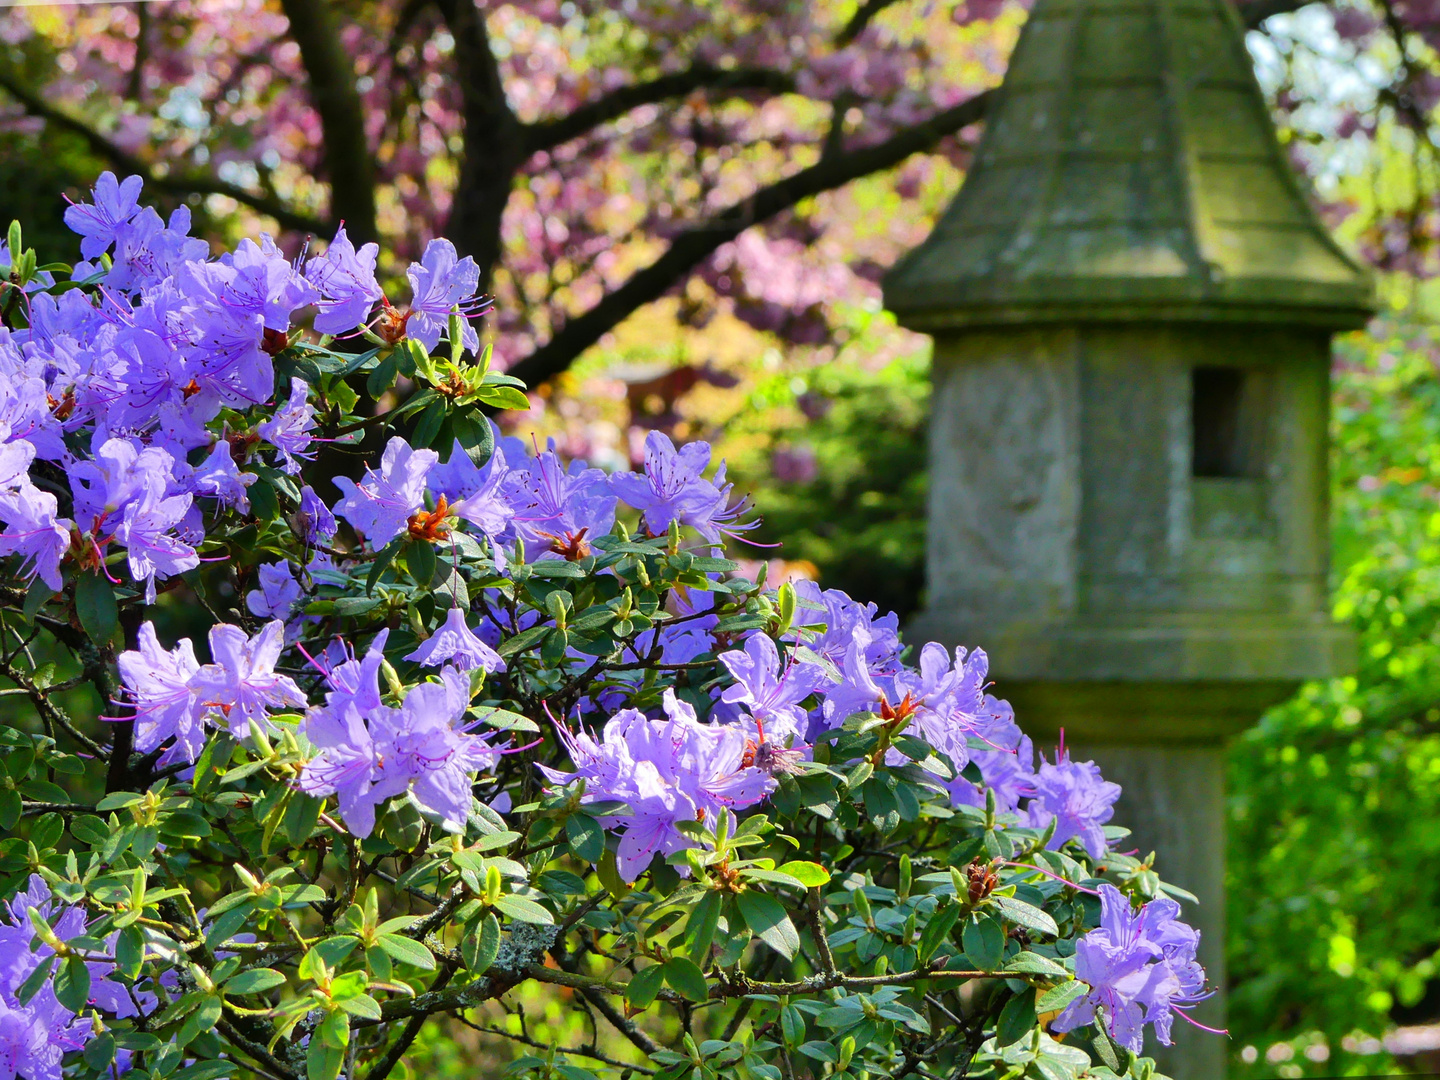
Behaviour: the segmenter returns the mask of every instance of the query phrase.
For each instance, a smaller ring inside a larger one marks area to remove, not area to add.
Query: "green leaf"
[[[593,864],[599,861],[605,851],[604,833],[598,821],[589,815],[576,813],[566,819],[565,829],[571,851],[577,856]]]
[[[20,793],[13,789],[0,790],[0,829],[7,833],[13,830],[20,819],[23,808]]]
[[[800,880],[806,887],[815,888],[827,884],[831,879],[830,873],[823,867],[816,863],[807,861],[790,861],[777,868],[780,873],[788,874]]]
[[[283,974],[271,968],[253,968],[238,973],[226,982],[223,987],[224,992],[228,994],[245,995],[263,992],[285,984],[287,980]]]
[[[1089,991],[1089,985],[1081,981],[1073,980],[1061,983],[1046,991],[1037,998],[1035,1005],[1036,1013],[1047,1013],[1061,1010]]]
[[[1042,975],[1051,977],[1070,978],[1071,974],[1064,966],[1048,958],[1031,951],[1022,951],[1014,956],[1004,964],[1001,970],[1016,973]]]
[[[1010,1045],[1028,1034],[1036,1028],[1038,1021],[1035,1006],[1035,989],[1031,987],[1010,999],[1002,1009],[997,1023],[995,1039],[997,1046],[1002,1047]]]
[[[436,564],[435,548],[431,541],[417,538],[411,541],[405,553],[410,575],[415,582],[423,587],[428,587],[434,576]]]
[[[698,965],[691,960],[683,957],[673,956],[663,964],[665,981],[685,998],[695,1002],[700,1002],[708,999],[709,989],[704,974]]]
[[[494,904],[496,909],[516,920],[535,924],[554,925],[553,915],[545,908],[532,900],[512,895],[503,895]]]
[[[345,1054],[344,1050],[327,1046],[320,1038],[312,1037],[306,1055],[306,1070],[307,1080],[336,1080],[343,1065]]]
[[[772,896],[751,889],[738,894],[737,903],[740,914],[751,931],[773,949],[787,959],[792,959],[799,950],[799,937],[793,924],[780,903]]]
[[[69,956],[56,974],[53,981],[53,988],[56,998],[60,1004],[72,1012],[79,1013],[86,1007],[89,998],[91,981],[88,967],[79,956]]]
[[[503,386],[483,386],[477,392],[476,396],[487,405],[502,409],[525,411],[532,407],[526,395],[513,387]]]
[[[119,972],[132,979],[138,978],[143,964],[144,946],[144,934],[138,926],[130,925],[121,930],[116,941],[115,952]]]
[[[402,534],[384,545],[376,554],[375,559],[367,575],[366,593],[371,593],[385,571],[390,565],[401,550],[406,534]]]
[[[419,448],[427,448],[431,446],[445,418],[445,406],[441,400],[433,400],[425,409],[416,424],[410,440],[412,446]]]
[[[112,638],[118,623],[118,607],[113,590],[108,580],[99,571],[77,575],[75,586],[75,599],[76,613],[85,632],[98,646],[108,643]]]
[[[961,913],[959,904],[953,903],[935,912],[922,930],[917,949],[917,957],[920,962],[927,962],[935,953],[942,943],[948,940],[950,934]]]
[[[377,944],[389,955],[396,960],[424,970],[432,970],[436,967],[434,958],[430,951],[421,943],[412,939],[393,934],[387,934],[379,937]]]
[[[36,968],[21,984],[16,991],[16,998],[21,1005],[26,1005],[45,984],[48,980],[57,957],[53,953],[42,961]]]
[[[454,416],[451,421],[452,429],[460,444],[477,468],[483,468],[493,454],[494,448],[494,434],[489,420],[483,416],[477,417],[468,413],[461,413]],[[448,461],[449,447],[443,447],[442,451]],[[528,399],[522,408],[529,409]]]
[[[1059,930],[1053,918],[1041,909],[1010,896],[991,896],[989,902],[999,909],[1006,920],[1033,931],[1052,936],[1058,936]]]
[[[703,964],[708,960],[722,905],[722,898],[718,892],[709,891],[696,905],[688,917],[684,934],[685,947],[690,958]]]
[[[394,383],[398,370],[398,350],[393,350],[370,372],[366,382],[366,391],[368,396],[373,399],[378,398]]]
[[[626,985],[625,997],[631,1006],[637,1009],[646,1008],[654,1001],[664,980],[664,965],[652,965],[636,973]]]
[[[250,485],[247,490],[252,515],[262,522],[274,521],[279,515],[279,501],[274,487],[267,480],[259,479]]]
[[[482,974],[489,969],[498,954],[501,942],[501,933],[499,923],[493,913],[488,913],[465,937],[462,942],[462,956],[468,968],[477,975]]]
[[[967,957],[980,970],[991,971],[1001,962],[1004,948],[1004,935],[1002,926],[997,919],[987,915],[977,915],[967,922],[962,935],[962,941]]]

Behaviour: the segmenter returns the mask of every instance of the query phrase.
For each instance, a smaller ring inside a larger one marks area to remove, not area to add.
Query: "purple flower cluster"
[[[25,1004],[20,1002],[17,991],[37,967],[55,954],[38,936],[29,916],[32,910],[46,922],[61,940],[73,939],[86,933],[87,921],[82,908],[57,904],[42,877],[32,874],[25,889],[9,899],[0,918],[0,1076],[30,1080],[61,1080],[64,1054],[82,1049],[96,1031],[90,1019],[77,1015],[60,1004],[48,980]],[[90,973],[90,1005],[121,1019],[152,1009],[156,1002],[155,994],[142,990],[129,991],[110,977],[115,965],[96,960],[86,964]]]
[[[250,513],[249,490],[266,455],[255,443],[269,447],[271,463],[293,476],[309,455],[316,421],[306,382],[293,378],[287,399],[247,423],[236,419],[269,402],[274,390],[273,356],[289,344],[296,315],[313,308],[315,330],[327,334],[362,333],[377,303],[387,303],[375,278],[376,245],[355,249],[342,228],[325,252],[301,264],[290,262],[268,236],[211,259],[206,242],[189,236],[189,211],[182,206],[166,221],[139,201],[142,180],[103,173],[88,203],[73,204],[64,215],[88,261],[73,268],[72,280],[100,286],[99,291],[33,292],[26,328],[0,330],[0,555],[18,555],[26,572],[58,592],[63,584],[61,563],[73,558],[83,570],[98,572],[110,549],[123,549],[130,576],[153,602],[157,583],[199,566],[198,546],[221,515]],[[468,345],[479,343],[468,317],[480,312],[471,299],[479,279],[473,259],[458,260],[451,244],[436,240],[410,271],[415,301],[399,325],[433,348],[458,310]],[[367,491],[350,506],[366,534],[400,523],[421,503],[401,467],[388,489]],[[64,501],[51,480],[38,485],[30,473],[37,460],[64,474],[73,506],[70,517],[60,516]],[[397,509],[391,500],[413,495],[413,504]]]
[[[190,639],[182,639],[172,651],[163,649],[150,622],[140,626],[137,650],[123,652],[116,662],[135,712],[135,747],[145,754],[174,739],[159,759],[162,766],[177,761],[194,762],[204,745],[210,727],[222,728],[238,738],[247,737],[252,722],[269,731],[268,709],[305,706],[306,698],[292,678],[274,671],[284,645],[284,625],[278,620],[270,622],[252,639],[239,627],[222,623],[211,628],[209,640],[213,663],[199,665]]]
[[[1102,912],[1101,925],[1076,943],[1076,977],[1091,987],[1084,996],[1073,1001],[1051,1024],[1056,1031],[1066,1032],[1092,1023],[1100,1011],[1113,1038],[1137,1054],[1143,1050],[1143,1024],[1150,1023],[1161,1043],[1169,1046],[1174,1015],[1209,996],[1204,987],[1204,971],[1195,959],[1200,933],[1177,919],[1181,907],[1168,897],[1156,898],[1135,911],[1128,897],[1109,884],[1100,886]]]
[[[762,801],[774,789],[774,778],[747,761],[747,739],[739,725],[699,723],[693,708],[667,688],[663,697],[664,719],[650,719],[636,709],[623,709],[606,721],[600,740],[583,731],[572,732],[557,723],[557,730],[577,769],[571,774],[540,766],[547,778],[558,785],[584,781],[583,802],[621,801],[629,812],[602,817],[601,823],[607,830],[623,830],[617,850],[619,871],[626,882],[635,880],[657,853],[667,855],[694,845],[676,826],[682,820],[715,823],[721,810],[741,810]]]
[[[347,828],[357,836],[368,836],[374,828],[377,806],[407,791],[419,807],[436,815],[445,828],[458,832],[464,829],[474,803],[472,788],[475,773],[493,769],[502,751],[483,736],[472,732],[464,719],[471,699],[470,677],[451,666],[442,667],[437,680],[413,686],[398,705],[387,704],[379,686],[387,631],[381,631],[363,658],[347,657],[325,673],[329,687],[324,705],[308,711],[301,730],[319,751],[306,766],[299,782],[300,789],[312,795],[336,797]]]

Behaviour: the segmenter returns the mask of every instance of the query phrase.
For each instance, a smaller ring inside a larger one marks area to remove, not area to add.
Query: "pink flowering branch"
[[[902,130],[877,145],[836,154],[760,190],[691,229],[679,233],[661,256],[559,330],[552,338],[514,366],[509,373],[535,387],[564,371],[581,353],[636,310],[657,299],[714,252],[752,226],[765,221],[809,198],[898,164],[914,154],[927,151],[944,138],[982,119],[994,91],[985,91],[914,126]]]
[[[81,137],[95,154],[109,162],[118,173],[142,176],[147,187],[177,194],[222,195],[271,217],[282,227],[308,233],[326,232],[326,223],[270,196],[255,192],[204,173],[170,171],[160,175],[146,162],[123,148],[84,121],[47,101],[5,71],[0,69],[0,86],[30,115]]]

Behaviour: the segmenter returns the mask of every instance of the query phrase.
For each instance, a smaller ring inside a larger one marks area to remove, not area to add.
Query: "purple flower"
[[[856,602],[839,589],[822,589],[813,581],[795,582],[796,594],[802,602],[824,612],[823,619],[803,606],[795,620],[802,625],[820,627],[813,636],[796,633],[795,638],[838,667],[842,665],[851,643],[859,637],[863,638],[862,654],[868,670],[880,673],[892,673],[900,667],[899,655],[901,648],[898,631],[898,618],[893,612],[879,617],[876,604]]]
[[[143,753],[152,752],[172,737],[176,741],[158,760],[162,766],[178,761],[194,762],[205,744],[204,718],[207,710],[192,686],[192,679],[200,668],[189,639],[182,639],[173,650],[167,651],[160,645],[152,623],[146,622],[140,628],[137,642],[139,650],[122,652],[117,662],[122,681],[134,703],[136,749]]]
[[[1052,819],[1056,819],[1056,828],[1048,847],[1056,851],[1069,839],[1078,837],[1092,858],[1100,859],[1107,850],[1103,826],[1113,815],[1113,805],[1121,794],[1121,786],[1104,780],[1097,765],[1092,762],[1077,763],[1070,760],[1067,752],[1062,749],[1057,752],[1055,764],[1043,762],[1034,778],[1035,796],[1027,808],[1028,824],[1036,828],[1046,828]]]
[[[383,454],[380,473],[368,469],[366,479],[359,484],[345,477],[336,478],[335,483],[346,494],[334,510],[343,517],[377,549],[381,547],[405,527],[410,516],[423,506],[426,473],[438,460],[438,455],[432,450],[415,450],[403,439],[397,436],[390,439]]]
[[[113,172],[105,171],[100,176],[92,192],[93,204],[73,204],[63,213],[66,226],[81,236],[80,248],[84,258],[93,259],[102,254],[115,242],[117,231],[138,212],[138,201],[143,185],[141,177],[131,176],[119,182]]]
[[[947,785],[954,804],[983,808],[986,804],[985,791],[993,792],[997,809],[1004,814],[1014,812],[1022,800],[1035,795],[1033,766],[1035,757],[1033,746],[1028,736],[1020,736],[1016,748],[971,752],[970,761],[979,768],[984,786],[983,790],[963,777],[956,777]]]
[[[482,669],[489,674],[506,668],[505,662],[493,649],[472,632],[466,623],[464,611],[458,607],[452,607],[441,625],[432,636],[404,658],[426,666],[439,666],[450,661],[463,671]]]
[[[223,255],[218,262],[195,264],[196,272],[209,278],[212,292],[225,308],[243,315],[260,315],[264,328],[281,333],[288,332],[293,310],[319,300],[319,294],[312,284],[296,272],[294,267],[278,249],[269,235],[262,233],[261,244],[247,238],[241,240],[232,254]]]
[[[260,565],[258,569],[259,588],[246,593],[246,604],[249,611],[258,618],[286,620],[304,597],[303,590],[288,562],[278,561]]]
[[[311,546],[329,542],[337,530],[337,523],[330,510],[311,487],[307,485],[302,487],[299,505],[299,512],[305,542]]]
[[[427,482],[432,493],[445,495],[454,514],[474,526],[490,540],[500,568],[504,569],[504,554],[500,546],[513,538],[514,508],[505,494],[504,485],[509,469],[501,439],[497,438],[491,458],[483,467],[477,468],[456,440],[449,461],[438,465],[428,475]]]
[[[146,603],[153,603],[156,595],[155,576],[171,577],[199,566],[199,558],[194,549],[176,535],[176,529],[190,508],[192,499],[190,495],[160,497],[147,490],[139,499],[127,504],[121,522],[114,531],[115,539],[127,549],[128,564],[133,581],[146,583]]]
[[[747,764],[747,740],[743,729],[733,724],[699,724],[693,709],[667,688],[662,699],[666,720],[651,720],[632,708],[617,713],[605,724],[600,741],[583,732],[573,733],[557,725],[558,733],[577,769],[570,774],[540,766],[542,773],[554,784],[585,781],[584,803],[618,800],[627,804],[631,813],[601,819],[607,829],[625,828],[617,849],[619,871],[625,881],[634,881],[657,853],[669,854],[694,845],[676,826],[679,821],[714,821],[721,810],[740,810],[764,800],[776,786],[772,776]]]
[[[1136,1054],[1143,1052],[1143,1025],[1151,1023],[1161,1044],[1170,1045],[1174,1010],[1183,1010],[1209,996],[1204,990],[1204,971],[1195,959],[1200,933],[1178,920],[1180,905],[1168,898],[1156,898],[1135,912],[1129,899],[1110,884],[1099,886],[1102,910],[1101,925],[1076,943],[1076,978],[1090,985],[1089,993],[1071,1003],[1051,1024],[1057,1032],[1067,1032],[1094,1022],[1097,1007],[1103,1007],[1106,1024],[1113,1038]]]
[[[433,350],[442,334],[447,333],[450,315],[458,306],[463,311],[478,288],[480,272],[473,258],[459,259],[453,244],[446,239],[433,239],[428,243],[420,264],[410,263],[407,274],[413,293],[407,325],[408,336],[420,342],[429,350]],[[473,352],[478,350],[479,340],[477,331],[471,326],[468,317],[462,316],[463,347]]]
[[[285,405],[276,410],[271,419],[258,425],[257,432],[280,451],[285,472],[293,475],[298,473],[301,467],[298,459],[312,456],[305,453],[313,440],[309,432],[316,426],[314,409],[307,401],[308,385],[300,378],[292,378],[290,396]]]
[[[27,480],[17,489],[0,491],[0,518],[7,526],[0,533],[0,555],[19,554],[22,558],[22,571],[29,566],[30,576],[39,576],[52,590],[59,592],[63,585],[59,566],[70,545],[70,522],[66,519],[57,519],[57,497],[36,487]]]
[[[267,623],[253,639],[239,627],[222,623],[211,628],[209,638],[213,662],[204,666],[192,677],[191,685],[207,708],[219,711],[232,735],[243,739],[248,733],[251,720],[268,728],[267,708],[304,707],[307,699],[291,677],[276,673],[274,669],[284,645],[284,625],[278,619]]]
[[[305,265],[304,275],[320,293],[319,310],[313,325],[316,332],[330,335],[347,333],[366,323],[372,306],[385,295],[374,277],[379,245],[366,243],[357,251],[342,225],[323,256],[312,258]]]
[[[745,706],[763,734],[784,743],[789,739],[802,739],[808,724],[808,714],[798,704],[828,681],[822,670],[810,664],[792,663],[783,666],[775,643],[764,633],[755,633],[748,639],[744,651],[731,651],[720,654],[719,658],[737,682],[721,694],[721,701]]]
[[[539,544],[545,552],[578,552],[587,539],[608,533],[613,523],[616,499],[610,490],[608,478],[602,470],[587,468],[584,462],[574,461],[567,469],[552,448],[533,458],[512,465],[504,477],[503,493],[515,512],[515,530],[527,544]]]
[[[222,505],[232,507],[242,514],[249,513],[249,502],[247,488],[259,478],[255,474],[241,471],[235,461],[228,442],[221,438],[207,459],[197,467],[192,480],[195,491],[200,494],[216,497]]]
[[[462,831],[473,805],[472,780],[476,772],[492,769],[501,752],[482,736],[469,733],[462,724],[469,702],[469,678],[452,668],[443,668],[438,680],[411,688],[399,710],[381,704],[377,689],[369,686],[372,669],[352,659],[347,677],[359,683],[357,694],[341,688],[328,695],[326,706],[309,710],[304,723],[304,734],[320,750],[303,769],[298,786],[311,795],[336,797],[347,828],[356,836],[365,837],[373,831],[377,806],[409,789],[417,803],[438,816],[446,829]],[[382,659],[373,646],[365,662]]]
[[[137,442],[120,437],[102,441],[90,460],[76,461],[66,467],[74,497],[75,517],[83,529],[98,532],[115,514],[146,493],[164,496],[172,485],[175,459],[166,451],[157,447],[141,447]]]

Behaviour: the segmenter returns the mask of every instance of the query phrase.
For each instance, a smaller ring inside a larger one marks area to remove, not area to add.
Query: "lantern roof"
[[[928,331],[946,327],[1043,321],[1226,320],[1311,324],[1341,329],[1362,325],[1374,308],[1371,277],[1336,245],[1314,213],[1279,144],[1234,11],[1227,0],[1037,0],[1019,41],[964,186],[925,242],[899,262],[884,281],[886,303],[905,326]]]

